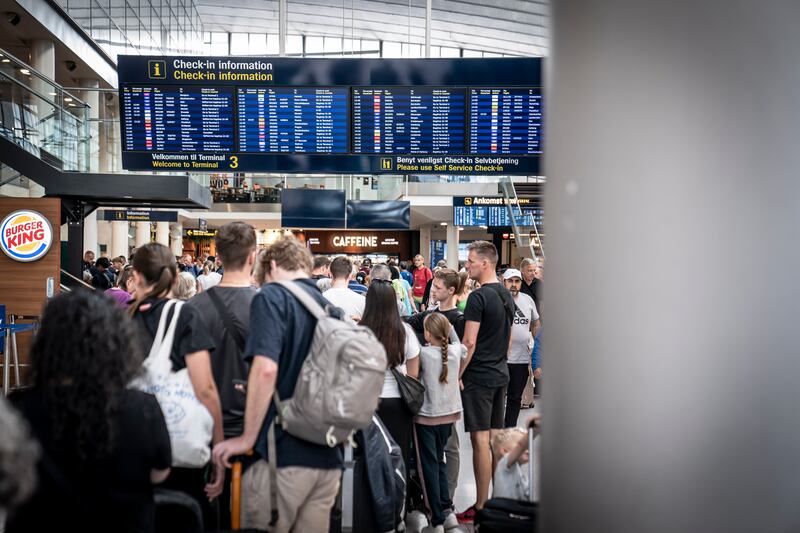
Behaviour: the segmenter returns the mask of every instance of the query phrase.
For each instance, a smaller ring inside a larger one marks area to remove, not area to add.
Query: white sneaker
[[[450,512],[445,518],[443,526],[444,530],[447,531],[452,530],[458,528],[459,524],[455,512]]]
[[[429,525],[424,528],[423,527],[422,533],[445,533],[445,530],[443,525],[435,526],[436,527]]]

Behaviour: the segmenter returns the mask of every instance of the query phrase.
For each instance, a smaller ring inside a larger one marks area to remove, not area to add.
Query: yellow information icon
[[[149,60],[148,63],[148,77],[151,79],[166,79],[166,62],[162,60]]]
[[[381,169],[384,170],[392,170],[392,159],[390,158],[381,158]]]

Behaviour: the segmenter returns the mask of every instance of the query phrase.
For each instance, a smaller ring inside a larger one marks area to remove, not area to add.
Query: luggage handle
[[[528,463],[529,485],[529,501],[534,502],[535,485],[534,472],[534,441],[539,432],[539,428],[535,426],[536,421],[528,427],[528,443],[529,459]]]
[[[535,484],[534,473],[534,448],[535,430],[532,426],[528,429],[529,465],[529,500],[534,503],[534,488]]]

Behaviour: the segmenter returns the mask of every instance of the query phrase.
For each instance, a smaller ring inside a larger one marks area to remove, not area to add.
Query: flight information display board
[[[126,87],[122,88],[122,104],[124,116],[128,117],[124,124],[123,136],[125,150],[146,151],[227,152],[234,147],[233,104],[233,90],[228,88],[214,88],[152,85],[154,86]]]
[[[502,197],[483,197],[453,197],[453,215],[454,225],[466,227],[512,227],[512,222],[507,205]],[[539,205],[531,205],[529,199],[520,199],[521,215],[517,215],[516,220],[518,226],[531,226],[535,223],[540,228],[543,222],[543,211]]]
[[[348,90],[341,88],[253,88],[237,88],[238,116],[238,144],[240,152],[295,153],[346,153],[348,134]]]
[[[542,148],[541,58],[463,58],[413,59],[138,56],[119,55],[118,66],[123,168],[130,170],[194,172],[246,172],[447,175],[499,174],[538,175]]]
[[[470,93],[470,138],[471,154],[506,154],[533,155],[542,153],[542,111],[540,90],[533,88],[503,89],[481,89],[471,88]]]
[[[465,141],[464,143],[466,98],[464,89],[398,87],[394,88],[352,88],[353,126],[353,152],[375,154],[465,154]]]

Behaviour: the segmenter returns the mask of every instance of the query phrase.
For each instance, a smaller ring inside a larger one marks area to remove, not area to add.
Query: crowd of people
[[[72,524],[81,530],[153,532],[157,526],[153,491],[155,486],[187,495],[198,505],[205,530],[231,529],[231,465],[242,461],[240,525],[244,528],[273,531],[317,532],[329,530],[345,464],[342,445],[307,441],[281,425],[280,403],[293,396],[314,340],[317,316],[281,282],[290,282],[329,314],[356,328],[364,328],[385,353],[387,363],[375,413],[398,448],[406,471],[417,471],[429,531],[448,531],[472,520],[489,498],[492,478],[495,495],[524,499],[530,483],[520,466],[529,460],[518,423],[521,407],[532,407],[531,379],[540,377],[542,263],[529,259],[501,272],[496,247],[485,240],[469,244],[468,260],[456,271],[440,263],[431,271],[420,254],[410,264],[392,259],[386,263],[354,262],[347,257],[314,257],[302,242],[288,236],[259,251],[253,227],[237,221],[220,228],[216,238],[217,257],[175,257],[167,247],[154,243],[139,247],[129,259],[84,256],[84,271],[97,291],[79,290],[53,298],[46,306],[31,352],[33,387],[11,395],[11,403],[28,427],[16,433],[35,441],[28,456],[37,466],[38,484],[16,481],[16,495],[0,494],[0,507],[10,507],[6,531],[50,531]],[[457,515],[452,502],[458,483],[461,445],[455,423],[462,421],[471,442],[477,497],[474,505]],[[523,406],[526,389],[531,399]]]

